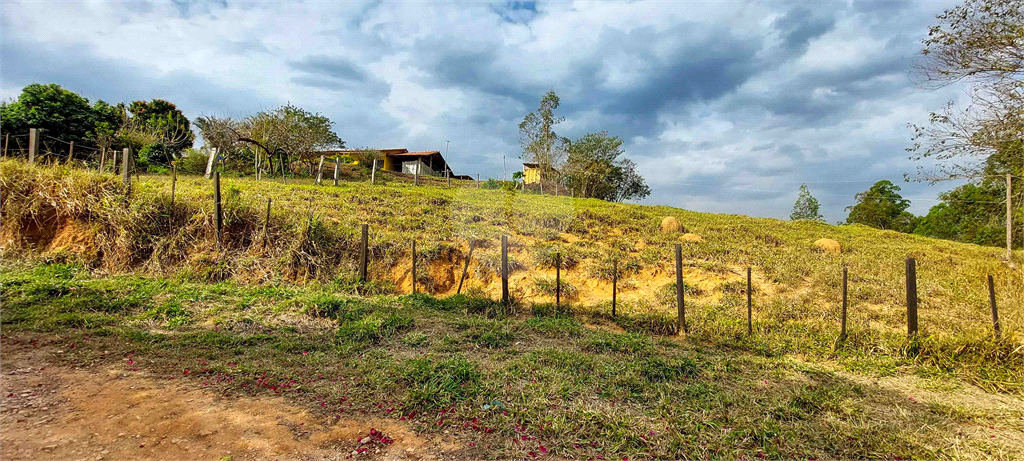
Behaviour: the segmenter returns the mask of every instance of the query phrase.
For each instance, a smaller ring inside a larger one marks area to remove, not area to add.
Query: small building
[[[419,174],[445,177],[446,173],[454,178],[454,173],[439,151],[410,152],[405,148],[397,149],[351,149],[341,152],[351,152],[373,150],[383,153],[384,159],[382,170],[408,174],[415,174],[417,165],[419,165]]]
[[[534,163],[523,163],[523,180],[525,184],[532,184],[539,183],[541,178],[540,173],[541,171],[539,163]]]

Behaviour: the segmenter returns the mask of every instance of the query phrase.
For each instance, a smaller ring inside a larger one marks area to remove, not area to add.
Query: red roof
[[[394,152],[380,151],[389,156],[396,157],[417,157],[434,155],[438,155],[441,153],[438,151],[410,152]]]

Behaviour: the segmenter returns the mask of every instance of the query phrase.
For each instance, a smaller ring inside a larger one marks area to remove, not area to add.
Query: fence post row
[[[7,158],[9,139],[9,133],[5,133],[4,138],[3,156]]]
[[[918,305],[916,271],[916,262],[914,258],[906,258],[906,286],[907,308],[907,314],[908,336],[912,336],[918,334]]]
[[[67,163],[71,162],[73,157],[74,141],[70,141],[69,146],[69,154],[67,158]]]
[[[35,128],[30,128],[29,133],[29,163],[34,165],[39,145],[38,133],[39,129]]]
[[[335,161],[334,172],[333,183],[334,181],[334,186],[338,186],[339,182],[339,173],[340,157],[335,156]]]
[[[675,249],[676,288],[677,306],[677,334],[684,332],[688,333],[685,318],[684,289],[682,274],[681,244],[676,244]]]
[[[469,252],[468,253],[459,283],[457,291],[457,294],[460,294],[463,286],[463,283],[467,275],[468,268],[473,252],[475,245],[475,241],[470,240]]]
[[[371,171],[371,185],[375,184],[375,172],[377,168],[377,159],[373,159],[373,161]]]
[[[214,171],[214,191],[215,213],[215,221],[216,231],[217,247],[222,249],[222,233],[223,227],[220,177],[219,171]]]
[[[325,155],[321,155],[318,167],[317,172],[315,183],[316,185],[320,185],[321,184],[322,176],[322,170],[325,159]]]
[[[847,333],[847,309],[848,277],[848,269],[845,265],[842,272],[843,276],[842,285],[842,300],[841,323],[841,327],[840,340],[845,340]]]
[[[507,305],[509,301],[508,274],[508,266],[507,243],[508,245],[507,235],[503,235],[501,243],[501,267],[502,289],[502,302]]]
[[[416,269],[417,263],[416,246],[416,242],[414,239],[412,242],[412,273],[411,271],[412,279],[412,293],[414,294],[417,292],[416,287],[417,279],[416,275],[417,275]]]
[[[368,224],[361,224],[361,236],[360,259],[359,277],[361,282],[367,282],[368,250]]]
[[[749,266],[747,269],[747,286],[746,290],[747,304],[747,319],[748,335],[752,335],[752,270]]]
[[[1001,339],[1001,328],[999,320],[997,306],[995,297],[994,282],[992,274],[987,276],[988,285],[990,306],[994,332],[994,337],[997,341]]]

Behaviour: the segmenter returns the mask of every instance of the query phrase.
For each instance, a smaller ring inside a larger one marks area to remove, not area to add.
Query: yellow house
[[[538,163],[523,163],[523,178],[525,184],[532,184],[540,182],[540,172],[541,170]]]

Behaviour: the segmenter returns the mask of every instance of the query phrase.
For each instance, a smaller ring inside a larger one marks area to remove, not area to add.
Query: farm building
[[[541,182],[541,170],[539,163],[526,162],[528,163],[523,163],[523,180],[525,184],[535,184]],[[559,170],[549,167],[549,172],[557,173]],[[551,175],[547,174],[547,179],[551,180]]]
[[[454,178],[454,173],[439,151],[409,152],[406,148],[399,149],[374,149],[384,155],[384,163],[381,168],[386,171],[410,174],[416,173],[416,165],[419,164],[419,175],[445,176],[446,172]],[[347,149],[333,152],[329,155],[346,155],[353,152],[364,151],[369,149]]]

